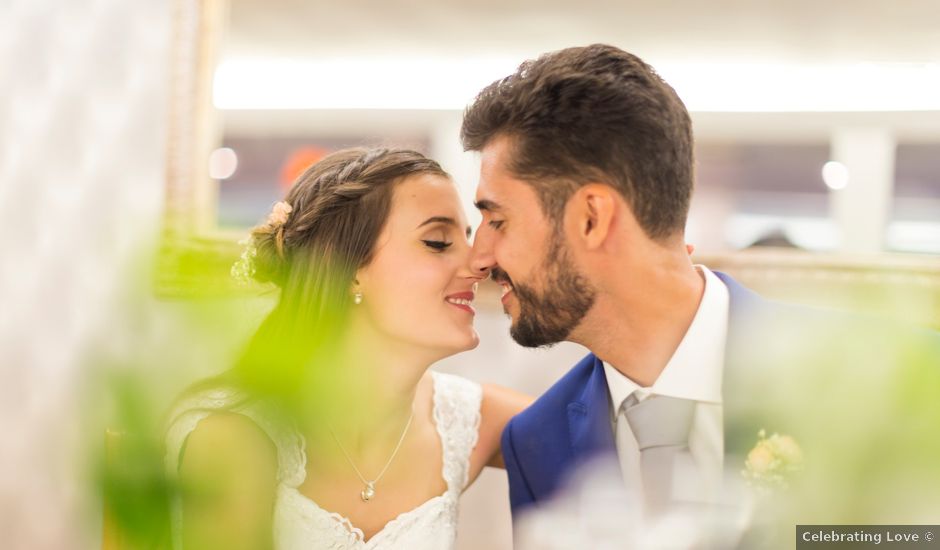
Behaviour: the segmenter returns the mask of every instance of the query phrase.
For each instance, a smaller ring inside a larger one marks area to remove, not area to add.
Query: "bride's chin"
[[[469,344],[463,351],[468,351],[474,349],[478,347],[480,343],[480,339],[478,333],[474,330],[472,330],[471,340]]]
[[[456,354],[474,349],[479,346],[480,342],[479,336],[475,329],[471,328],[469,333],[461,344],[454,347],[453,354]]]

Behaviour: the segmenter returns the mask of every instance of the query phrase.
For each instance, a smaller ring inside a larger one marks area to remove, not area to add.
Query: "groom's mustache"
[[[498,267],[493,267],[491,270],[491,277],[494,282],[499,283],[506,283],[510,285],[510,286],[514,286],[511,279],[505,271]]]

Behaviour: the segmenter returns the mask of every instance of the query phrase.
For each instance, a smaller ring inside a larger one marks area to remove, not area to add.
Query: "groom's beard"
[[[511,283],[519,305],[519,316],[510,328],[511,337],[520,345],[531,348],[550,346],[567,339],[573,329],[577,326],[594,303],[596,293],[571,262],[566,248],[557,239],[545,259],[544,291],[540,293],[527,284],[512,282],[506,273],[497,267],[493,271],[493,278],[497,281],[502,280]]]

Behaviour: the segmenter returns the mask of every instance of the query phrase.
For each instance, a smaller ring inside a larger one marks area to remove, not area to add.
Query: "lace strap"
[[[261,428],[275,445],[278,459],[278,482],[291,487],[297,487],[304,481],[306,468],[306,457],[303,438],[291,424],[283,420],[271,406],[257,400],[248,398],[243,392],[232,388],[215,388],[196,393],[182,400],[173,410],[166,433],[166,444],[165,467],[168,474],[175,477],[178,472],[181,455],[187,439],[197,426],[199,422],[213,414],[227,412],[240,414],[248,418]]]
[[[432,372],[434,384],[433,409],[433,417],[442,442],[443,452],[443,475],[448,485],[448,490],[458,494],[463,491],[468,481],[470,455],[477,442],[480,422],[480,410],[482,399],[482,387],[477,383],[455,375]]]

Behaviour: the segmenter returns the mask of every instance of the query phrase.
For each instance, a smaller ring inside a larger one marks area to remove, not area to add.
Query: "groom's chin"
[[[565,338],[556,338],[549,335],[530,324],[522,323],[518,320],[514,319],[510,329],[510,334],[514,341],[523,347],[532,348],[548,348],[554,346]]]

